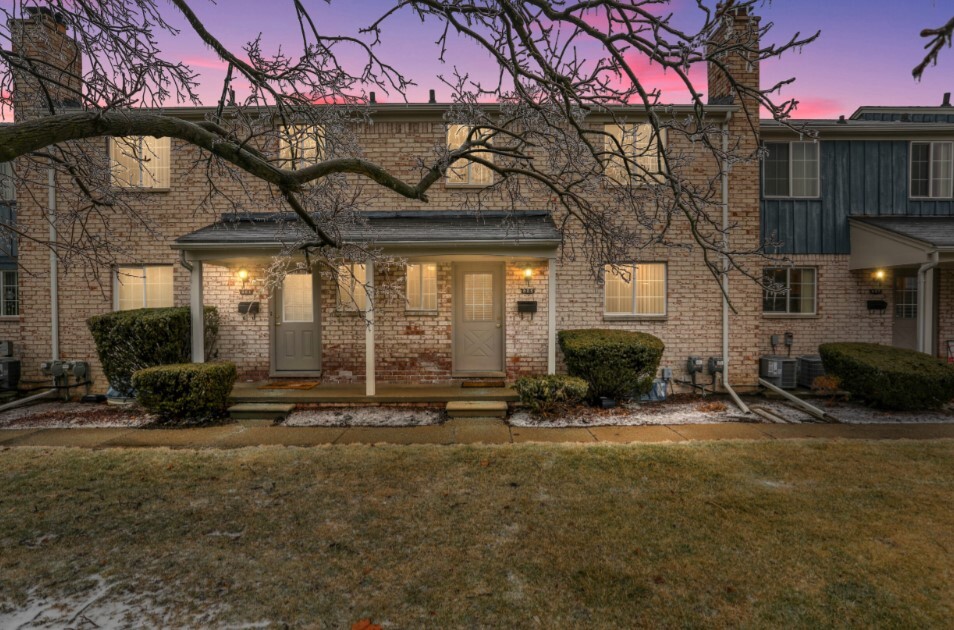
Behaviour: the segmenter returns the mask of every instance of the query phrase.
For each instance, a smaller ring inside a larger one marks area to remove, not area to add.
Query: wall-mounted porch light
[[[530,267],[526,267],[523,271],[523,276],[525,280],[526,284],[526,288],[521,288],[521,293],[527,295],[534,294],[536,289],[531,287],[531,283],[533,276],[533,269]]]
[[[871,289],[869,290],[869,294],[874,295],[882,295],[883,293],[882,287],[886,276],[886,272],[882,269],[876,269],[872,274],[872,278],[877,288]]]
[[[237,273],[237,277],[242,283],[242,287],[240,290],[240,295],[252,295],[255,290],[247,288],[247,285],[250,275],[247,269],[243,268],[240,268]]]

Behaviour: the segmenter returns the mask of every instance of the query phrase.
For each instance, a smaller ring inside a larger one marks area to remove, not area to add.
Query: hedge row
[[[595,405],[601,397],[623,400],[645,394],[651,389],[665,346],[660,339],[647,333],[604,329],[562,330],[557,336],[570,374],[586,381],[589,386],[586,400]]]
[[[229,396],[237,376],[236,366],[230,362],[215,363],[192,363],[156,366],[137,371],[133,376],[132,384],[136,391],[137,400],[147,409],[159,415],[162,420],[188,421],[205,421],[221,417],[226,413]]]

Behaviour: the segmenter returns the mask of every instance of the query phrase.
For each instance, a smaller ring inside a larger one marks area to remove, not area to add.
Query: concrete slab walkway
[[[732,423],[689,425],[573,428],[511,427],[501,421],[478,419],[453,419],[442,424],[416,427],[305,427],[263,426],[259,423],[247,422],[192,429],[31,429],[0,430],[0,448],[24,446],[102,448],[236,448],[261,445],[310,446],[337,444],[503,444],[536,442],[559,443],[628,443],[681,442],[703,440],[841,439],[954,439],[954,424],[872,424],[868,425],[816,424],[786,425]]]

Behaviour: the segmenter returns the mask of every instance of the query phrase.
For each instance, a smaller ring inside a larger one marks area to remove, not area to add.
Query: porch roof
[[[453,244],[465,247],[482,246],[548,246],[554,248],[561,242],[561,236],[548,211],[505,212],[493,211],[479,213],[456,211],[368,211],[336,226],[344,243],[375,245],[385,248],[392,246],[416,246],[425,248]],[[177,238],[173,248],[184,250],[211,250],[225,248],[273,249],[287,248],[310,239],[308,230],[293,213],[233,213],[223,215],[218,222]]]
[[[949,262],[954,259],[954,217],[922,216],[882,216],[878,217],[850,217],[851,251],[849,268],[854,269],[919,265],[928,261],[929,256],[937,253],[941,262]]]

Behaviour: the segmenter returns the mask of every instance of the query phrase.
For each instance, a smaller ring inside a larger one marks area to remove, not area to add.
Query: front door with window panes
[[[503,265],[498,263],[463,263],[455,265],[453,302],[454,306],[454,372],[462,375],[492,373],[502,373],[504,368],[503,292],[504,278]]]
[[[286,275],[281,286],[275,291],[273,331],[274,353],[273,371],[278,374],[285,372],[299,373],[303,372],[310,373],[319,371],[321,363],[320,321],[319,295],[317,274],[305,273],[291,273]]]
[[[894,280],[894,317],[892,333],[892,343],[895,347],[911,349],[917,349],[918,286],[916,270],[902,270],[895,273]]]

